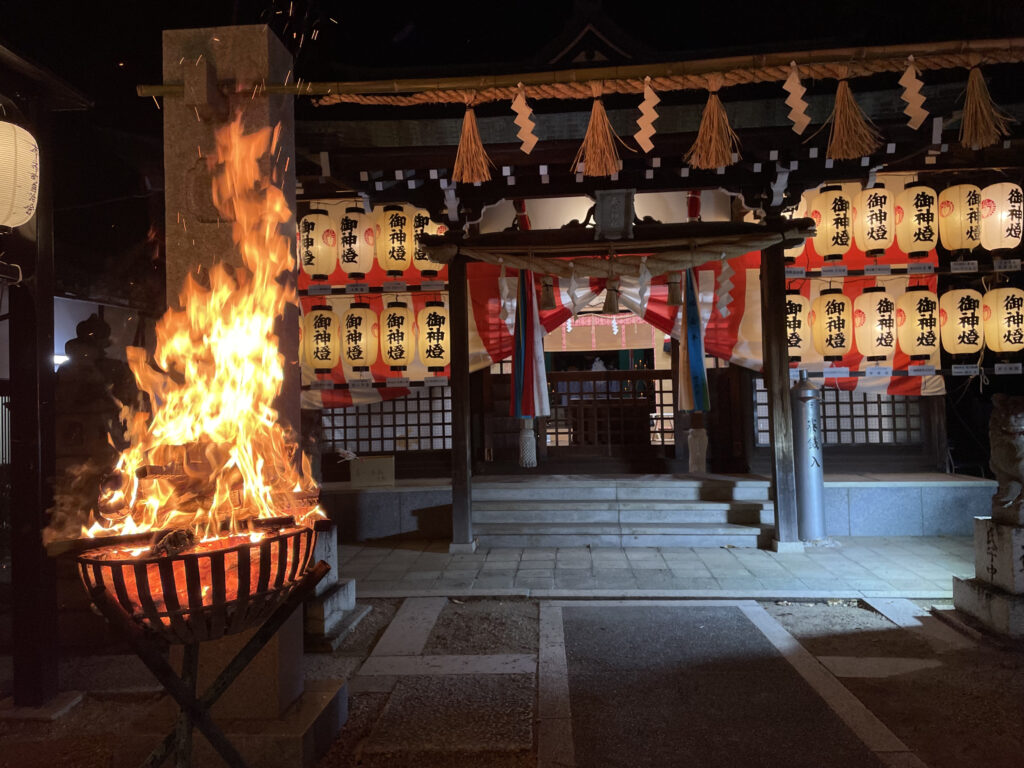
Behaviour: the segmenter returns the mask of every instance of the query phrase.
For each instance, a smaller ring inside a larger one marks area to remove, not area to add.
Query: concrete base
[[[802,541],[783,542],[773,539],[771,545],[773,551],[781,553],[803,553],[805,550],[805,546]]]
[[[307,767],[313,765],[330,747],[348,717],[348,689],[345,681],[307,680],[303,696],[278,719],[214,719],[251,768],[279,768],[283,766]],[[174,722],[168,719],[166,707],[153,707],[127,730],[122,757],[124,765],[139,764],[159,742]],[[196,729],[193,739],[193,765],[210,766],[223,765],[223,760]]]
[[[372,610],[371,606],[356,604],[351,610],[343,611],[331,628],[325,633],[307,634],[305,638],[305,649],[307,653],[332,653],[343,643],[345,639]]]
[[[449,543],[449,554],[471,554],[476,552],[478,544],[477,540],[475,539],[469,543]]]
[[[50,701],[39,707],[26,707],[14,706],[13,697],[8,697],[0,700],[0,722],[11,721],[34,721],[51,722],[56,720],[68,713],[83,700],[83,693],[76,691],[62,691]]]
[[[953,601],[957,610],[974,618],[994,632],[1007,637],[1019,639],[1024,638],[1024,595],[1013,595],[977,579],[963,580],[953,577]]]
[[[352,579],[347,579],[335,584],[330,590],[307,601],[304,606],[304,627],[307,637],[311,635],[325,635],[330,633],[340,622],[345,612],[352,610],[355,606],[356,582]]]

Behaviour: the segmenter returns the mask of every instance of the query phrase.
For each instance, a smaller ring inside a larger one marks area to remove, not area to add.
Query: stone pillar
[[[175,306],[185,278],[193,269],[223,261],[236,265],[244,263],[231,237],[231,225],[220,220],[212,201],[212,184],[205,158],[215,152],[214,130],[241,113],[246,133],[279,125],[279,155],[271,161],[276,172],[274,183],[282,188],[294,216],[282,234],[295,242],[295,185],[294,96],[252,94],[260,83],[283,84],[291,73],[292,59],[286,48],[265,25],[166,31],[163,35],[163,73],[165,85],[183,84],[184,96],[167,96],[163,101],[168,303]],[[302,618],[298,610],[212,709],[215,718],[222,718],[225,732],[250,765],[309,765],[327,748],[347,718],[347,689],[344,681],[304,682],[302,667]],[[285,362],[285,383],[277,405],[280,421],[297,432],[300,427],[298,345],[298,309],[292,306],[276,328]],[[200,684],[214,677],[248,637],[248,633],[202,644],[200,655]],[[205,740],[196,739],[197,761],[206,765]],[[148,735],[143,722],[140,737]]]
[[[992,500],[992,516],[976,517],[974,524],[975,579],[963,579],[953,578],[954,605],[956,609],[971,616],[998,634],[1014,638],[1024,638],[1024,488],[1019,459],[1024,441],[1024,433],[1020,428],[1024,414],[1024,398],[996,394],[993,398],[993,409],[990,421],[991,466],[1000,484]]]
[[[304,610],[305,647],[307,651],[332,652],[337,648],[348,634],[370,611],[369,605],[356,605],[356,583],[354,579],[339,579],[337,532],[336,526],[325,522],[318,536],[313,554],[313,561],[325,561],[332,569],[317,586],[314,597],[306,602]]]

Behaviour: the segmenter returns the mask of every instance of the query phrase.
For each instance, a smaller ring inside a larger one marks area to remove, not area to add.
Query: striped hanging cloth
[[[677,410],[692,412],[696,411],[707,412],[710,408],[709,391],[705,363],[705,355],[695,279],[695,275],[692,269],[686,269],[685,274],[685,288],[683,312],[683,331],[680,335],[679,378],[680,402]]]
[[[510,404],[510,416],[518,418],[529,418],[537,416],[548,416],[550,411],[543,346],[543,329],[540,323],[533,271],[520,271],[518,298],[516,309],[512,366],[512,388]]]

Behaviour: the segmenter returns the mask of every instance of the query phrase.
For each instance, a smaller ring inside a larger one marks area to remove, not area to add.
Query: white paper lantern
[[[874,361],[892,358],[896,344],[896,305],[883,286],[872,286],[864,289],[853,302],[853,319],[857,352],[870,360]]]
[[[381,315],[379,331],[381,355],[383,361],[394,370],[404,370],[410,363],[414,356],[416,343],[413,326],[413,315],[407,303],[402,301],[389,302]]]
[[[981,194],[979,188],[973,185],[966,184],[950,187],[942,191],[939,196],[939,232],[942,245],[949,251],[974,250],[980,243],[980,206]]]
[[[819,255],[828,260],[839,259],[849,250],[852,242],[852,201],[840,186],[827,186],[821,188],[820,192],[811,202],[809,215],[816,223],[816,233],[813,238],[814,249]]]
[[[420,271],[421,275],[425,277],[435,277],[444,265],[430,259],[426,249],[417,238],[421,235],[443,235],[447,230],[447,225],[432,221],[428,211],[421,209],[417,209],[412,212],[414,239],[412,266]]]
[[[939,349],[939,321],[938,300],[936,294],[925,286],[911,286],[897,301],[897,336],[900,350],[913,358],[921,358],[928,357]]]
[[[432,372],[439,372],[449,365],[451,357],[450,344],[450,317],[448,309],[443,301],[428,301],[418,314],[417,320],[418,334],[418,355],[420,362]]]
[[[814,346],[817,352],[828,360],[839,359],[851,351],[853,341],[852,302],[840,289],[827,289],[822,291],[812,304],[812,335]]]
[[[343,271],[352,279],[361,281],[372,268],[375,257],[375,246],[377,235],[374,215],[365,212],[361,207],[353,206],[346,209],[340,220],[339,261]]]
[[[367,302],[353,302],[342,316],[342,356],[345,364],[351,366],[354,371],[366,371],[376,362],[378,354],[377,315]]]
[[[1024,216],[1024,196],[1019,185],[1007,182],[986,186],[981,193],[980,213],[981,227],[981,246],[987,250],[992,251],[1014,248],[1020,244],[1022,235],[1022,216]]]
[[[937,246],[939,239],[938,208],[938,198],[934,189],[921,185],[907,187],[897,195],[895,209],[897,243],[902,250],[911,257],[924,257]]]
[[[302,346],[305,363],[319,372],[328,372],[340,362],[341,346],[341,333],[338,317],[327,304],[313,308],[304,316],[302,330]]]
[[[982,316],[982,304],[983,298],[980,292],[972,289],[954,289],[945,292],[940,298],[940,335],[943,348],[950,354],[976,354],[981,352],[984,342],[984,326]]]
[[[812,346],[812,333],[809,316],[810,312],[810,301],[798,291],[787,290],[786,295],[786,324],[788,353],[791,360],[801,361],[810,351]]]
[[[881,256],[895,241],[895,220],[893,196],[883,185],[877,184],[873,187],[861,190],[854,200],[854,214],[853,219],[855,243],[867,256]]]
[[[984,342],[989,349],[997,353],[1011,353],[1024,349],[1024,290],[1012,287],[1005,287],[990,290],[983,295],[982,312],[984,331]]]
[[[39,175],[39,149],[35,138],[24,128],[9,122],[0,122],[0,227],[15,228],[28,222],[35,213],[38,197]]]
[[[410,206],[396,205],[385,205],[375,210],[378,238],[376,251],[378,263],[391,276],[400,276],[411,264],[415,248],[414,211]]]
[[[327,212],[323,210],[312,210],[299,221],[299,253],[301,269],[315,279],[326,280],[335,269],[337,264],[338,232]]]

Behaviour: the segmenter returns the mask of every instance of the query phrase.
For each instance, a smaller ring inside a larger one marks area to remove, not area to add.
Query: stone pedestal
[[[355,603],[356,583],[354,579],[340,579],[337,555],[337,528],[332,525],[329,530],[324,530],[319,533],[313,555],[313,561],[325,561],[332,569],[318,585],[314,597],[305,603],[305,647],[307,651],[328,652],[335,651],[345,637],[369,611],[369,606],[360,606]]]
[[[997,522],[990,517],[976,517],[974,525],[975,578],[965,580],[954,578],[954,605],[958,610],[971,616],[996,633],[1014,638],[1024,638],[1024,527]]]

